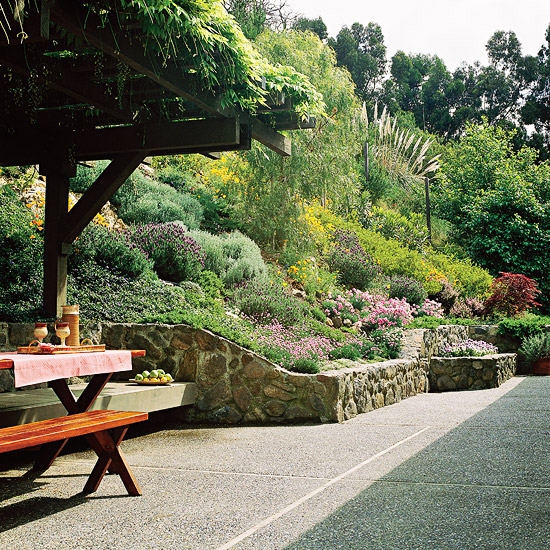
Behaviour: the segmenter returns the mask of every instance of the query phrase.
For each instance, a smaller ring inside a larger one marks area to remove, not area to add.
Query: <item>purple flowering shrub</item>
[[[443,357],[481,356],[498,353],[498,348],[490,343],[480,340],[467,339],[466,341],[455,343],[446,343],[439,349],[439,355]]]
[[[298,324],[304,320],[306,312],[303,304],[296,298],[277,280],[273,280],[266,276],[261,276],[245,282],[236,287],[229,303],[255,324],[266,325],[272,322],[277,322],[287,326]]]
[[[411,277],[400,275],[392,275],[389,280],[389,294],[390,298],[396,298],[400,299],[405,298],[409,304],[414,305],[419,307],[423,304],[427,297],[427,293],[421,282]]]
[[[381,272],[371,255],[364,250],[355,234],[341,230],[336,230],[334,234],[332,246],[326,260],[330,270],[337,273],[337,279],[340,284],[346,287],[364,290],[369,287],[374,280],[379,276]]]
[[[184,225],[177,223],[165,223],[163,224],[148,224],[135,227],[132,231],[131,238],[136,245],[148,255],[159,278],[172,282],[193,281],[198,279],[200,272],[204,269],[205,255],[203,251],[196,241],[187,234]]]

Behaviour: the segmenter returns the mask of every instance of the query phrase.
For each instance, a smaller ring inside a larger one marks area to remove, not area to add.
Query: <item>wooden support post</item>
[[[76,175],[76,164],[69,161],[69,153],[54,155],[46,162],[40,164],[40,172],[46,176],[46,191],[44,249],[44,258],[43,262],[44,278],[43,297],[45,315],[49,317],[60,317],[62,312],[61,306],[66,304],[67,288],[67,256],[70,252],[70,245],[64,245],[61,240],[61,229],[68,210],[69,186],[69,178]]]
[[[432,241],[431,215],[430,199],[429,180],[426,176],[425,181],[425,188],[426,210],[426,220],[428,233],[428,237],[430,244]]]

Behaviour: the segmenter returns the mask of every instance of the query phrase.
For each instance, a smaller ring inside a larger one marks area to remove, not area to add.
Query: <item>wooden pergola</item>
[[[139,25],[121,25],[114,17],[108,21],[87,8],[84,2],[72,0],[36,0],[37,8],[29,8],[22,25],[14,20],[6,35],[0,33],[0,166],[38,165],[40,173],[46,176],[46,198],[44,246],[44,305],[46,316],[57,316],[66,302],[67,284],[67,256],[75,239],[122,184],[147,156],[198,153],[215,158],[218,152],[249,149],[253,138],[282,155],[290,155],[290,140],[278,131],[313,127],[314,123],[299,121],[288,101],[281,97],[252,114],[236,108],[222,108],[219,93],[205,90],[194,72],[174,59],[162,59],[143,49]],[[72,209],[68,211],[69,179],[75,175],[78,162],[109,159],[109,165]]]

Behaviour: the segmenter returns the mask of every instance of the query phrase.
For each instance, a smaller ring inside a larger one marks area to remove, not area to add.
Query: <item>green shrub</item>
[[[131,235],[132,241],[142,250],[146,253],[153,263],[154,269],[161,279],[178,283],[187,280],[196,281],[204,266],[204,253],[198,243],[187,234],[184,226],[178,223],[166,223],[164,224],[149,224],[133,228]]]
[[[181,221],[190,229],[199,228],[202,217],[202,209],[199,203],[190,195],[177,192],[173,190],[166,192],[166,189],[160,189],[156,193],[146,193],[135,198],[134,200],[125,202],[119,209],[118,213],[125,223],[130,224],[163,223],[175,221]]]
[[[385,275],[390,276],[395,274],[408,276],[421,281],[429,295],[437,293],[442,288],[441,281],[446,278],[456,286],[464,296],[475,297],[483,299],[487,296],[492,277],[487,271],[467,261],[454,259],[432,250],[426,250],[424,254],[411,250],[394,240],[388,239],[373,231],[364,228],[356,221],[345,220],[326,209],[318,207],[312,210],[311,217],[315,216],[320,226],[324,228],[331,227],[354,233],[365,251],[370,254]]]
[[[76,176],[70,179],[70,190],[76,193],[81,194],[85,193],[88,189],[101,174],[109,164],[108,160],[94,162],[89,165],[77,165],[77,169]]]
[[[428,243],[428,232],[424,216],[413,212],[406,216],[400,214],[394,210],[374,206],[369,210],[364,223],[365,228],[370,229],[379,233],[388,239],[393,239],[410,249],[422,252]]]
[[[282,286],[281,282],[264,275],[256,278],[236,288],[230,301],[231,305],[259,324],[267,324],[275,320],[286,326],[291,326],[299,323],[304,320],[306,313],[306,307]]]
[[[266,270],[260,249],[256,243],[248,237],[237,231],[222,236],[224,252],[227,264],[225,273],[222,277],[226,285],[234,285],[246,280],[261,276]]]
[[[498,333],[504,335],[518,338],[522,340],[529,336],[541,333],[546,330],[547,325],[550,325],[550,317],[546,316],[542,316],[532,313],[524,313],[523,315],[513,318],[504,318],[498,321]]]
[[[68,283],[68,303],[79,303],[81,317],[90,320],[133,323],[142,322],[144,318],[155,318],[172,311],[180,310],[186,308],[185,292],[177,286],[164,283],[154,276],[147,275],[136,279],[130,279],[125,276],[110,270],[108,266],[102,266],[89,262],[83,265],[69,276]]]
[[[294,361],[293,365],[291,370],[294,372],[308,374],[315,374],[320,372],[319,363],[315,359],[299,358]]]
[[[42,235],[35,224],[32,214],[20,201],[15,193],[7,186],[0,186],[0,271],[3,275],[0,279],[0,320],[9,321],[22,321],[35,319],[43,315],[42,302],[42,284],[43,242]]]
[[[126,224],[163,223],[173,221],[180,221],[184,223],[190,228],[198,228],[202,220],[203,212],[200,202],[190,194],[183,191],[177,191],[178,187],[155,181],[147,177],[138,169],[125,181],[111,198],[111,203],[118,208],[118,214]],[[90,167],[78,166],[76,176],[70,180],[70,187],[73,192],[84,193],[110,163],[106,161],[97,161]]]
[[[205,270],[200,273],[198,280],[198,283],[206,296],[215,299],[221,299],[224,288],[223,282],[220,279],[214,272]]]
[[[201,230],[192,230],[188,232],[189,236],[195,240],[201,247],[205,255],[204,264],[204,269],[213,272],[222,279],[226,271],[227,263],[223,246],[223,241],[221,237]]]
[[[521,346],[518,351],[524,355],[526,360],[531,363],[543,358],[550,357],[550,332],[541,332],[527,337],[523,341]]]
[[[146,254],[133,243],[126,232],[112,231],[104,227],[92,223],[87,226],[76,240],[73,246],[73,250],[69,258],[69,271],[73,272],[81,268],[83,264],[94,263],[107,268],[113,273],[117,273],[131,279],[136,279],[151,269],[152,265]]]
[[[372,331],[369,336],[377,347],[379,351],[379,355],[393,359],[398,357],[402,346],[402,342],[403,330],[400,328],[386,328]]]
[[[169,185],[179,191],[187,191],[197,184],[197,180],[192,173],[183,170],[179,167],[168,164],[158,168],[155,171],[155,177],[160,182]]]
[[[248,321],[230,316],[225,313],[221,307],[215,308],[205,309],[198,307],[190,307],[188,304],[182,307],[160,314],[154,314],[142,317],[141,322],[170,324],[172,325],[185,324],[197,329],[205,329],[230,340],[242,346],[254,351],[259,351],[257,344],[251,336],[252,332],[252,325]]]
[[[235,285],[262,275],[267,271],[259,248],[254,241],[237,231],[217,236],[203,231],[190,231],[189,235],[199,243],[205,254],[205,269],[212,271],[220,277],[226,286]]]
[[[339,283],[348,288],[356,288],[362,290],[367,289],[376,278],[380,275],[380,271],[370,254],[365,251],[354,233],[340,230],[336,230],[334,234],[334,241],[326,260],[330,270],[337,273],[337,279]]]
[[[341,359],[348,359],[354,361],[356,361],[361,358],[363,354],[360,345],[353,343],[345,344],[334,349],[329,352],[329,357],[334,360]]]
[[[194,196],[201,204],[203,212],[200,228],[206,231],[217,234],[237,229],[239,226],[235,215],[226,199],[213,193],[204,187],[195,191]]]
[[[389,280],[389,297],[401,299],[405,298],[409,304],[419,306],[419,307],[423,304],[427,297],[427,293],[422,284],[418,281],[410,277],[399,275],[393,275]]]

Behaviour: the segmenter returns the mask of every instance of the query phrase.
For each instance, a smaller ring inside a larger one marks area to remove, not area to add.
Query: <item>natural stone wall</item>
[[[81,334],[114,349],[146,349],[146,357],[135,359],[133,375],[145,369],[161,368],[171,373],[175,380],[196,382],[198,390],[196,405],[187,411],[188,420],[228,423],[249,422],[286,422],[295,420],[342,421],[364,412],[397,402],[404,398],[427,391],[427,379],[426,362],[417,358],[407,358],[373,364],[350,363],[348,368],[312,375],[292,373],[229,341],[204,330],[196,330],[183,325],[106,324],[81,326]],[[0,325],[0,339],[4,335],[4,349],[14,349],[18,345],[27,344],[33,325]],[[129,379],[130,373],[118,373],[118,379]]]
[[[80,328],[81,338],[90,337],[95,342],[105,343],[108,349],[146,349],[146,357],[134,359],[132,373],[118,373],[117,379],[127,379],[145,369],[161,368],[171,373],[176,381],[191,381],[197,384],[198,394],[195,406],[187,409],[186,416],[189,421],[210,421],[233,424],[241,422],[285,422],[297,420],[335,421],[340,422],[361,413],[394,403],[411,396],[428,391],[430,384],[428,373],[430,361],[443,343],[461,341],[470,337],[470,328],[461,326],[441,326],[435,330],[422,329],[406,331],[400,359],[373,364],[340,361],[337,370],[311,375],[292,373],[229,341],[204,330],[193,329],[185,325],[81,324]],[[33,324],[0,324],[0,349],[13,350],[19,345],[26,345],[32,337]],[[488,381],[485,368],[473,368],[474,374],[444,372],[460,390],[463,385],[463,376],[473,380],[473,386],[479,372],[484,382],[504,380],[511,367],[497,367]],[[13,377],[10,371],[0,371],[0,391],[13,391]],[[443,384],[433,377],[430,385],[435,389]]]
[[[498,387],[504,382],[515,375],[516,369],[516,354],[494,354],[480,357],[432,357],[430,361],[429,380],[431,389],[440,391],[469,390],[485,389]]]

